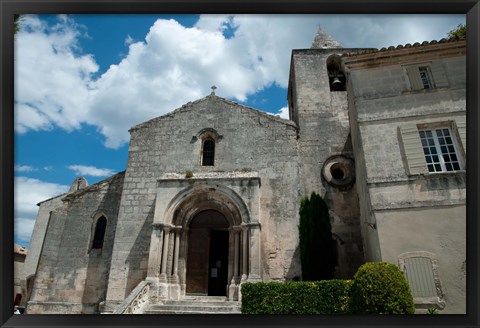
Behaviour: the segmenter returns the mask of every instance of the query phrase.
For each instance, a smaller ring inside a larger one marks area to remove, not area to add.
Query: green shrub
[[[350,292],[350,309],[352,313],[357,314],[413,314],[415,310],[413,299],[408,283],[399,269],[393,264],[382,262],[377,262],[373,263],[366,263],[360,267],[354,276],[354,280]]]
[[[330,220],[327,205],[318,194],[312,192],[310,198],[306,197],[302,198],[300,206],[299,243],[301,264],[302,266],[302,280],[307,281],[319,281],[333,278],[336,263],[336,244],[332,237]]]
[[[329,281],[306,282],[297,282],[243,283],[241,286],[242,299],[241,310],[243,314],[329,314],[348,313],[348,296],[350,287],[352,282],[348,280],[327,280]]]

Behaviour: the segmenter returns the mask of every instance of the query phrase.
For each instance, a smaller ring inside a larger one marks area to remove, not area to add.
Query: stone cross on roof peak
[[[215,95],[215,89],[217,89],[217,88],[214,84],[211,88],[212,90],[211,95]]]
[[[313,49],[321,49],[338,48],[342,48],[341,44],[324,31],[320,26],[319,28],[316,35],[311,47]]]

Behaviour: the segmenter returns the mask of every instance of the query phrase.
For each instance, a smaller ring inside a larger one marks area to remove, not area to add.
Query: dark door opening
[[[226,295],[226,288],[228,281],[228,257],[229,241],[228,222],[223,214],[214,210],[207,210],[199,213],[193,218],[189,226],[188,249],[186,268],[186,294],[195,295]]]
[[[227,292],[228,276],[228,257],[229,235],[228,231],[211,230],[210,239],[209,269],[208,290],[208,296],[226,296]]]

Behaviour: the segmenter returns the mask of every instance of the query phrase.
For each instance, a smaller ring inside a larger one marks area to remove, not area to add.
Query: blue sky
[[[128,152],[128,129],[132,126],[169,112],[185,103],[209,95],[212,84],[217,86],[216,95],[283,117],[287,115],[287,88],[291,50],[310,48],[316,32],[320,26],[347,48],[373,47],[378,48],[445,38],[449,31],[465,21],[465,15],[169,15],[96,15],[57,15],[23,16],[22,29],[15,37],[15,242],[28,247],[37,211],[36,203],[67,191],[76,176],[83,175],[91,185],[126,168]]]

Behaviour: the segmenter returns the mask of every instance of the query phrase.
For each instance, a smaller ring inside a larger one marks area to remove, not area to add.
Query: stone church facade
[[[150,305],[197,295],[223,296],[232,302],[241,299],[240,286],[243,282],[299,280],[301,276],[298,234],[300,198],[318,192],[328,205],[338,257],[335,278],[350,279],[365,261],[386,261],[397,264],[409,280],[418,309],[438,306],[445,313],[465,313],[466,219],[465,163],[466,159],[466,86],[465,41],[442,40],[382,49],[346,49],[320,29],[310,49],[292,51],[288,97],[290,119],[282,119],[217,96],[214,89],[210,95],[184,105],[168,114],[132,127],[126,171],[89,186],[84,178],[76,179],[69,192],[41,203],[25,264],[23,284],[27,313],[99,313],[142,312]]]

